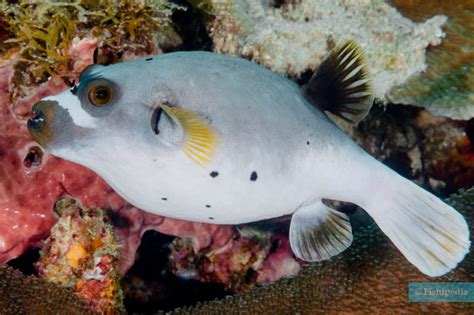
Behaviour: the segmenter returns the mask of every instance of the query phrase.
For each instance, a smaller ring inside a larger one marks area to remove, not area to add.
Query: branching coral
[[[30,1],[10,2],[4,1],[0,3],[0,29],[5,29],[7,39],[0,43],[0,55],[18,53],[20,57],[13,59],[15,63],[15,87],[26,86],[43,82],[51,76],[58,76],[66,80],[72,80],[74,75],[71,71],[71,67],[76,58],[69,53],[71,45],[85,38],[93,38],[98,40],[101,46],[111,50],[116,54],[122,54],[127,51],[131,50],[135,52],[140,51],[144,53],[156,53],[159,49],[159,45],[176,36],[170,23],[169,16],[178,6],[164,0],[142,1],[138,0],[124,1],[109,0],[101,1],[75,0],[77,1]],[[18,91],[21,95],[25,92]]]

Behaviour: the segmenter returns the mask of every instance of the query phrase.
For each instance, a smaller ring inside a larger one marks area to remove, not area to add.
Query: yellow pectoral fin
[[[204,123],[202,118],[191,111],[183,108],[173,107],[164,104],[160,104],[161,108],[175,121],[180,124],[184,131],[184,135],[182,145],[182,149],[189,158],[202,166],[204,166],[210,162],[217,148],[218,138],[216,133]]]

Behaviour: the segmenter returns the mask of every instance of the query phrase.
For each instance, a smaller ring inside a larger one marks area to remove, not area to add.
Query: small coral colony
[[[226,299],[203,303],[187,311],[225,312],[243,307],[253,313],[268,303],[275,312],[314,310],[348,311],[373,307],[383,312],[382,301],[390,290],[395,306],[407,312],[419,311],[419,305],[408,303],[407,286],[413,281],[469,281],[474,267],[470,246],[474,216],[472,209],[474,178],[474,124],[472,12],[462,0],[447,4],[440,1],[271,1],[229,0],[173,1],[77,1],[4,1],[0,3],[0,229],[0,291],[0,308],[12,313],[57,310],[53,304],[105,313],[169,310],[232,295]],[[361,292],[354,285],[366,287],[385,279],[385,290]],[[438,305],[448,311],[469,312],[469,305]],[[23,286],[32,288],[9,298],[8,286]],[[321,294],[336,278],[344,290]],[[301,291],[304,286],[309,288],[299,299],[286,294]],[[12,267],[35,277],[27,279]],[[396,280],[384,278],[384,269]]]

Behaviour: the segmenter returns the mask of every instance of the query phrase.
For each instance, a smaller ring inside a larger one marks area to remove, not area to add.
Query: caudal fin
[[[469,251],[470,245],[468,225],[461,214],[432,194],[398,175],[393,184],[388,187],[368,205],[366,210],[374,219],[381,229],[391,240],[407,259],[423,273],[432,277],[440,276],[445,274],[456,267]]]

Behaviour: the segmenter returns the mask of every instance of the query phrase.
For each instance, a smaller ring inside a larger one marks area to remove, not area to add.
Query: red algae
[[[85,207],[95,206],[110,210],[118,221],[116,232],[122,253],[120,265],[122,274],[133,264],[136,250],[140,243],[141,236],[146,230],[153,229],[170,235],[191,238],[195,250],[222,246],[230,240],[236,231],[230,226],[220,226],[182,221],[166,218],[145,212],[132,206],[112,190],[112,188],[93,172],[79,165],[60,159],[42,151],[33,140],[27,129],[26,120],[33,104],[45,96],[58,93],[69,87],[64,82],[53,78],[43,84],[29,96],[19,100],[11,100],[13,67],[7,60],[0,64],[0,142],[0,265],[19,256],[30,247],[39,247],[42,240],[48,236],[51,228],[57,219],[52,210],[57,200],[64,196],[69,196],[77,200]],[[95,40],[86,39],[71,47],[71,55],[78,57],[69,70],[77,76],[83,68],[92,63],[93,50],[99,45]]]

